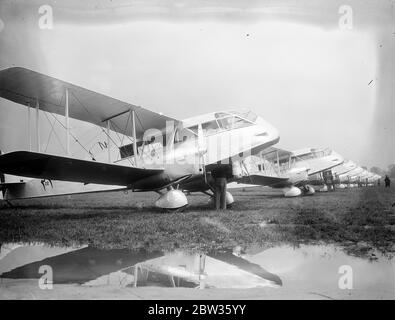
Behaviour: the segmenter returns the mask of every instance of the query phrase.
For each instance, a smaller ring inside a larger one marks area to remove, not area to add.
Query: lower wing
[[[281,187],[286,186],[292,183],[290,183],[288,178],[284,178],[268,176],[261,175],[255,174],[251,174],[253,175],[244,176],[240,178],[235,179],[235,182],[243,184],[259,185],[262,186]]]
[[[118,165],[78,159],[25,151],[18,151],[0,155],[0,172],[2,173],[34,178],[87,183],[101,184],[106,185],[133,186],[138,182],[148,179],[155,180],[156,175],[163,182],[163,170],[159,169],[146,169],[129,167]]]

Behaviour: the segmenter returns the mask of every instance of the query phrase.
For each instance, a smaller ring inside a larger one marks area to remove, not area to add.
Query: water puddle
[[[43,275],[38,272],[41,266],[46,265],[53,269],[53,284],[78,284],[85,286],[142,287],[146,286],[204,288],[236,288],[240,289],[269,287],[281,290],[303,290],[307,292],[326,292],[340,289],[343,275],[351,270],[352,276],[351,287],[364,291],[372,290],[395,293],[395,261],[377,253],[375,261],[348,255],[335,246],[317,246],[309,245],[297,247],[283,246],[262,250],[248,251],[244,254],[239,249],[232,252],[217,252],[210,254],[196,254],[179,251],[167,253],[160,252],[134,251],[123,249],[103,250],[87,246],[72,248],[51,247],[43,244],[10,244],[2,244],[0,251],[0,274],[2,279],[38,279]]]
[[[376,292],[376,297],[382,296],[395,298],[395,259],[384,255],[378,252],[371,253],[375,259],[369,258],[365,258],[348,255],[341,249],[333,245],[302,245],[298,247],[286,246],[276,247],[243,255],[243,258],[253,263],[260,265],[264,265],[269,272],[274,272],[283,280],[283,285],[282,289],[289,291],[320,292],[337,293],[346,289],[352,289],[353,292],[357,291],[361,293]]]

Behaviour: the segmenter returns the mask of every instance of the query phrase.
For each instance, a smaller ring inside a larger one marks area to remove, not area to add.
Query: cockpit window
[[[233,117],[228,115],[222,118],[219,118],[218,121],[219,124],[222,129],[232,129]]]
[[[213,120],[208,122],[202,123],[202,125],[203,135],[206,136],[213,134],[219,131],[220,129],[216,120]],[[186,130],[191,134],[195,135],[196,137],[198,134],[198,125],[195,125],[184,129]]]
[[[235,129],[250,126],[253,124],[237,116],[224,114],[226,115],[223,117],[217,117],[217,120],[221,128],[226,130],[231,129]],[[224,115],[222,114],[216,114],[216,116],[219,115]]]
[[[232,114],[239,116],[242,118],[252,122],[255,123],[258,117],[255,113],[249,110],[244,110],[246,111],[231,111]]]
[[[195,126],[192,126],[185,129],[191,131],[194,135],[198,135],[198,125],[193,125]]]
[[[215,113],[215,119],[210,121],[205,122],[201,124],[204,136],[208,136],[219,132],[224,130],[235,129],[241,128],[253,125],[257,117],[255,114],[247,110],[246,113],[238,112],[231,112],[223,112]],[[198,125],[194,125],[186,128],[182,130],[185,136],[184,130],[187,131],[187,135],[188,137],[192,135],[197,136],[198,134]],[[181,134],[181,131],[175,135],[175,142],[184,141],[180,135],[180,137],[176,136]]]
[[[328,156],[333,152],[329,149],[325,149],[323,150],[317,149],[313,149],[312,152],[296,156],[300,160],[306,160],[310,159],[319,158],[327,156]]]
[[[322,150],[315,150],[311,153],[313,154],[315,158],[319,158],[327,156],[328,156],[333,152],[329,149],[326,149]]]
[[[206,123],[202,123],[202,128],[204,136],[207,136],[215,133],[218,132],[219,127],[217,121],[215,120],[207,122]]]
[[[249,126],[253,125],[249,122],[237,116],[235,116],[233,122],[233,128],[240,128],[248,126]]]
[[[306,153],[308,154],[299,155],[294,158],[297,158],[299,160],[307,160],[315,158],[313,157],[315,156],[311,153]]]

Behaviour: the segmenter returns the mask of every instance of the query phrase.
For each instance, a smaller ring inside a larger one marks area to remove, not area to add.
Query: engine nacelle
[[[171,210],[175,210],[184,207],[189,204],[186,196],[182,191],[178,190],[170,190],[158,198],[155,203],[155,206],[162,209]]]
[[[302,191],[298,188],[294,186],[291,187],[283,189],[284,195],[286,197],[293,197],[300,196],[302,193]]]

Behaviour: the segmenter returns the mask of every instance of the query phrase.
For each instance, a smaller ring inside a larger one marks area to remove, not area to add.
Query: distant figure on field
[[[380,186],[381,184],[381,180],[379,178],[377,181],[377,185]]]
[[[388,176],[389,175],[386,175],[384,180],[385,184],[385,187],[390,187],[391,180],[390,179]]]

